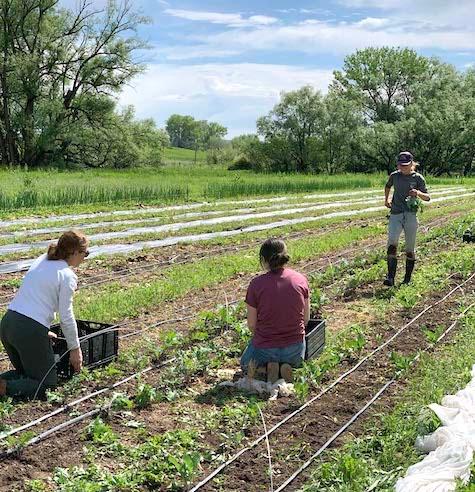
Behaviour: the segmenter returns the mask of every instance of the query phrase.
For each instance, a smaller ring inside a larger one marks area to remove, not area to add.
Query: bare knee
[[[407,259],[411,260],[415,260],[415,252],[411,251],[407,252],[406,251],[406,255]]]
[[[394,257],[397,256],[397,245],[389,245],[387,249],[387,255],[390,256]]]

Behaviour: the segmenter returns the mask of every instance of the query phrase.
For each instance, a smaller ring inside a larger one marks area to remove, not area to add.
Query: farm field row
[[[215,200],[255,196],[268,196],[292,193],[302,193],[323,192],[333,190],[352,190],[376,187],[381,190],[388,176],[381,174],[348,174],[331,176],[267,174],[244,171],[231,172],[222,167],[210,166],[166,166],[160,169],[106,170],[89,170],[73,172],[47,171],[34,171],[24,172],[0,171],[0,217],[5,219],[29,215],[33,212],[41,216],[47,216],[53,213],[59,214],[97,211],[116,210],[121,206],[133,206],[139,204],[185,203],[190,201]],[[451,185],[473,186],[475,181],[471,178],[427,178],[430,186]]]
[[[129,253],[146,249],[161,248],[181,243],[200,242],[216,238],[230,238],[249,233],[274,229],[281,229],[288,226],[303,224],[310,226],[313,222],[344,217],[366,216],[372,213],[383,212],[385,208],[377,205],[380,199],[376,198],[359,203],[355,200],[350,203],[342,202],[296,207],[285,210],[275,210],[253,214],[230,216],[171,224],[163,224],[158,226],[130,229],[126,231],[99,233],[90,237],[98,243],[90,247],[91,257],[124,253]],[[50,241],[38,241],[30,243],[19,243],[0,246],[0,251],[5,260],[13,260],[24,259],[26,251],[31,253],[30,258],[46,248]],[[6,273],[19,271],[29,266],[32,260],[27,261],[11,261],[0,264],[0,273]],[[472,192],[435,196],[432,201],[432,206],[437,203],[464,199],[468,201],[472,199]],[[351,207],[351,210],[339,210],[340,207]],[[174,231],[179,234],[173,234],[164,231]],[[274,217],[281,220],[271,221]]]
[[[308,271],[317,270],[311,277],[313,310],[319,310],[329,321],[330,340],[322,358],[304,367],[299,375],[297,397],[268,404],[265,400],[216,386],[236,365],[236,359],[249,337],[240,308],[219,309],[216,291],[201,291],[203,283],[193,283],[188,275],[198,268],[197,278],[208,273],[207,283],[228,292],[227,300],[241,297],[251,275],[259,270],[253,247],[240,263],[238,255],[230,260],[224,256],[197,264],[180,266],[175,272],[158,278],[165,285],[162,295],[156,286],[146,295],[147,285],[106,286],[103,301],[99,291],[88,290],[80,293],[78,306],[85,306],[81,315],[108,316],[115,310],[116,320],[138,316],[150,323],[158,319],[153,309],[154,301],[176,299],[170,306],[170,315],[175,314],[182,297],[187,293],[196,300],[199,311],[208,305],[212,312],[203,313],[198,321],[177,323],[156,332],[144,332],[135,342],[125,345],[120,361],[104,370],[78,377],[50,398],[49,409],[67,400],[85,385],[91,390],[156,361],[163,361],[172,355],[177,359],[168,368],[144,374],[140,382],[126,385],[116,403],[110,405],[110,396],[96,404],[110,409],[100,417],[57,436],[23,452],[20,459],[10,458],[4,463],[7,471],[15,468],[36,481],[20,485],[13,476],[4,487],[38,487],[34,490],[164,490],[170,487],[184,491],[234,451],[262,432],[258,407],[263,411],[269,426],[287,411],[316,394],[321,385],[360,357],[364,357],[381,339],[385,339],[411,314],[469,275],[475,266],[473,247],[460,245],[460,231],[474,216],[453,219],[444,208],[429,212],[446,218],[451,224],[432,228],[421,242],[420,259],[413,285],[387,291],[379,286],[384,267],[384,249],[374,251],[374,243],[385,229],[382,224],[342,232],[331,238],[301,238],[289,243],[297,267]],[[260,449],[215,480],[210,490],[229,490],[229,483],[236,484],[236,490],[248,490],[249,478],[257,485],[251,490],[268,490],[268,480],[265,456]],[[294,449],[294,444],[280,438],[272,444],[278,464],[274,470],[276,483],[299,461],[303,460],[317,440],[297,440],[295,453],[285,466],[280,463],[285,449]],[[10,423],[15,424],[47,410],[48,404],[38,403],[12,413]],[[80,468],[57,469],[51,455],[52,445],[64,458],[64,465],[82,463]],[[330,253],[344,252],[348,250],[346,261],[329,265],[326,260]],[[107,309],[99,306],[120,293],[125,289],[118,311],[110,301]],[[317,414],[332,418],[332,406],[317,407]],[[451,317],[450,310],[439,311],[439,321]],[[169,292],[167,285],[179,285],[182,277],[184,286]],[[11,447],[32,435],[8,441]],[[75,410],[81,412],[96,407],[90,404]],[[453,306],[457,306],[463,296],[458,291]],[[138,299],[146,299],[140,308],[134,311]],[[463,291],[469,293],[474,289],[470,282]],[[359,251],[351,253],[351,245],[360,247]],[[136,299],[130,305],[125,302],[127,297]],[[404,339],[396,348],[406,347]],[[34,475],[35,466],[40,470],[38,477]],[[290,435],[302,436],[294,429]],[[300,423],[308,424],[306,417]]]
[[[116,321],[125,316],[134,316],[164,301],[172,299],[195,289],[208,288],[240,273],[253,273],[259,270],[256,248],[251,246],[247,248],[240,248],[239,252],[229,251],[219,255],[219,249],[210,257],[203,256],[198,263],[192,262],[169,266],[164,269],[152,269],[149,275],[140,274],[127,276],[124,281],[115,280],[113,274],[106,283],[101,281],[96,286],[92,280],[90,289],[80,291],[76,298],[77,311],[81,316],[100,321]],[[303,236],[287,241],[290,251],[295,261],[309,259],[318,255],[329,254],[348,247],[355,242],[372,239],[378,241],[381,246],[384,242],[385,225],[377,220],[374,224],[365,222],[346,225],[341,228],[330,228],[317,231],[315,235],[303,232]],[[435,209],[428,212],[424,220],[443,219],[451,214],[464,212],[459,206],[455,209]],[[91,310],[90,306],[97,306]]]

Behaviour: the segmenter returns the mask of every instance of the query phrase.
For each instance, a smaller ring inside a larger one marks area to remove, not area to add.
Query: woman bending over
[[[72,268],[79,266],[88,255],[88,239],[79,231],[68,231],[63,234],[56,245],[50,245],[47,253],[39,257],[32,265],[25,276],[21,286],[0,323],[0,339],[15,370],[0,374],[0,397],[5,395],[23,398],[34,398],[38,395],[43,396],[46,389],[55,387],[57,383],[57,374],[51,340],[54,335],[48,331],[57,311],[59,313],[62,331],[66,339],[69,351],[69,360],[76,372],[80,371],[82,364],[82,354],[78,337],[77,326],[73,311],[73,295],[77,285],[77,277]]]

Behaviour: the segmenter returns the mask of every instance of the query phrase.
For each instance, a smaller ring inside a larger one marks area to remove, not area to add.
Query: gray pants
[[[415,250],[416,236],[418,225],[416,213],[412,212],[402,212],[404,213],[390,215],[388,231],[388,247],[393,246],[397,247],[401,233],[404,229],[405,241],[405,252],[414,254]]]
[[[0,339],[15,370],[10,371],[0,374],[0,379],[6,380],[7,395],[12,397],[31,398],[36,395],[43,396],[46,389],[57,385],[57,374],[54,355],[48,333],[48,328],[32,319],[9,309],[2,319],[0,325]]]

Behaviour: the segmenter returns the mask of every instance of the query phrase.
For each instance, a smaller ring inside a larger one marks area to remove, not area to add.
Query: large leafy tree
[[[318,141],[317,137],[322,130],[324,120],[325,110],[322,95],[310,86],[304,86],[299,90],[283,93],[280,101],[267,116],[259,118],[257,122],[258,133],[265,141],[270,153],[276,156],[280,156],[279,160],[284,169],[280,170],[295,170],[299,172],[306,172],[316,165],[318,150]]]
[[[195,138],[194,134],[196,122],[193,116],[174,114],[170,116],[166,122],[166,130],[169,135],[171,145],[175,147],[186,148],[193,148]]]
[[[404,108],[413,101],[417,95],[420,83],[424,81],[430,76],[432,65],[436,62],[419,55],[414,50],[384,47],[382,48],[369,48],[357,51],[346,58],[344,63],[343,70],[334,72],[335,79],[332,85],[334,91],[358,103],[364,112],[367,119],[371,122],[385,121],[391,123],[400,119]]]
[[[60,9],[57,0],[0,0],[0,151],[3,162],[11,165],[22,163],[32,167],[68,160],[73,146],[78,145],[74,135],[87,133],[86,127],[91,130],[103,130],[104,121],[108,120],[114,104],[111,98],[142,68],[133,58],[134,52],[145,46],[135,35],[136,29],[145,19],[133,11],[131,1],[125,0],[120,3],[110,0],[105,9],[94,9],[91,2],[84,0],[80,1],[76,12]],[[94,140],[85,139],[81,145],[95,145]]]

